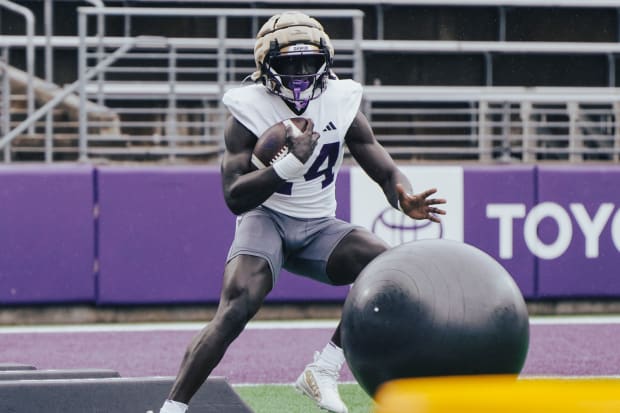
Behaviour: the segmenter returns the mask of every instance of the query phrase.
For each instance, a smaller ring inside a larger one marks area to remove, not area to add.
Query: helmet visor
[[[270,65],[275,72],[281,75],[288,76],[311,76],[323,71],[326,63],[325,55],[317,53],[307,54],[301,53],[303,54],[282,54],[271,58]]]

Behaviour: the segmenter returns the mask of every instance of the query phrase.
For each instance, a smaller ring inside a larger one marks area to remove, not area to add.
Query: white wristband
[[[398,207],[397,209],[404,213],[405,212],[401,205],[399,200],[397,200],[397,207]]]
[[[304,169],[304,165],[294,154],[290,153],[281,159],[273,163],[272,165],[275,171],[282,179],[287,180],[300,176]]]

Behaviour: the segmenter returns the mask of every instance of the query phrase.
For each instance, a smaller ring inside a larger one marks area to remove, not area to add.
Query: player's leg
[[[230,248],[224,273],[222,290],[217,311],[213,319],[192,341],[187,349],[178,374],[167,401],[160,413],[184,413],[185,406],[222,358],[229,345],[241,332],[247,323],[259,309],[265,297],[272,288],[275,277],[280,271],[282,259],[282,240],[279,232],[270,215],[260,207],[238,217],[234,240]],[[172,400],[183,404],[171,403]]]
[[[380,254],[388,249],[390,246],[377,236],[366,229],[356,227],[345,236],[336,246],[330,256],[327,263],[327,274],[330,280],[336,285],[343,285],[352,284],[367,264]]]
[[[213,319],[192,341],[187,349],[174,384],[169,395],[168,399],[178,403],[167,404],[185,407],[181,403],[186,405],[220,361],[228,347],[243,330],[247,323],[258,311],[265,297],[272,288],[272,275],[270,267],[266,260],[257,256],[245,255],[238,255],[226,265],[221,296],[217,311]],[[161,412],[168,412],[163,407]]]
[[[325,260],[323,269],[330,283],[336,285],[344,285],[351,284],[367,264],[378,255],[386,250],[389,246],[373,234],[364,229],[340,221],[336,221],[327,232],[318,237],[308,249],[300,255],[310,261],[316,261]],[[339,324],[330,342],[320,352],[316,352],[312,363],[308,364],[296,382],[296,387],[301,391],[316,401],[319,406],[333,412],[346,413],[348,408],[342,401],[338,391],[337,383],[340,371],[345,361],[340,338],[340,326]]]
[[[246,324],[258,311],[265,297],[272,288],[272,276],[270,268],[266,260],[259,257],[247,255],[238,255],[226,265],[220,301],[214,318],[192,341],[187,349],[176,379],[169,396],[169,399],[187,404],[192,397],[219,362],[232,341],[242,332]]]
[[[334,249],[328,260],[327,267],[327,274],[330,279],[335,285],[351,284],[355,281],[363,269],[376,257],[389,248],[389,245],[373,233],[361,228],[356,228],[343,238]],[[332,337],[332,342],[341,349],[340,324],[339,323]]]

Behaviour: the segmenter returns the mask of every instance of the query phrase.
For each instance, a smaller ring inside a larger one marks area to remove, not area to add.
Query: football
[[[259,138],[253,150],[251,161],[254,166],[259,169],[266,168],[289,153],[289,149],[286,140],[286,126],[290,123],[293,134],[292,139],[301,134],[303,129],[306,127],[307,122],[305,118],[297,117],[279,122],[268,128]]]

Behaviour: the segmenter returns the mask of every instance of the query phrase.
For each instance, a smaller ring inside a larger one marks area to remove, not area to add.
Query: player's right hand
[[[306,163],[313,153],[317,145],[320,134],[313,131],[314,125],[313,121],[307,117],[305,127],[300,134],[295,135],[289,125],[286,126],[287,142],[289,148],[289,152],[295,155],[302,163]]]

